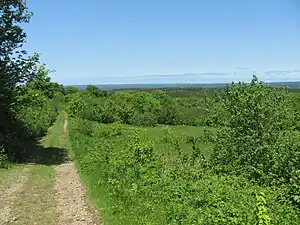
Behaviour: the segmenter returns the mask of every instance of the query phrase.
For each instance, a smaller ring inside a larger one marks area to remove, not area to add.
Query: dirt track
[[[68,161],[57,165],[43,165],[39,164],[25,165],[20,165],[18,170],[0,171],[4,176],[0,183],[0,225],[18,224],[59,225],[100,225],[99,218],[88,200],[83,186],[80,182],[79,176],[73,162]],[[68,123],[66,115],[63,111],[60,115],[55,125],[50,129],[44,141],[47,144],[43,150],[47,152],[47,148],[56,148],[63,149],[67,147]]]

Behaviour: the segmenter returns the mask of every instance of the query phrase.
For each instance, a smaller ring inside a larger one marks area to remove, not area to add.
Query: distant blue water
[[[94,85],[104,90],[126,89],[134,89],[136,88],[141,89],[162,88],[174,88],[179,87],[184,88],[191,87],[212,88],[217,88],[224,87],[228,84],[226,83],[213,83],[209,84],[191,83],[168,83],[164,84],[160,83],[150,83],[142,84],[136,83],[138,84],[112,84],[98,85]],[[274,83],[269,83],[273,86],[287,86],[292,89],[300,89],[300,82],[272,82]],[[87,85],[69,85],[67,86],[72,86],[80,89],[83,90],[85,89]]]

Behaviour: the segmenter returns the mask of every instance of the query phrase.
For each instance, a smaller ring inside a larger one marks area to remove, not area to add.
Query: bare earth
[[[21,172],[20,176],[14,181],[10,181],[12,182],[7,188],[6,186],[6,190],[2,190],[3,188],[1,184],[0,203],[0,224],[6,224],[13,221],[14,219],[13,215],[11,215],[11,213],[14,203],[15,202],[17,198],[19,193],[22,192],[23,189],[28,179],[28,176],[29,168],[24,168]]]
[[[56,169],[57,174],[56,181],[54,188],[57,193],[56,197],[57,201],[57,208],[59,211],[59,217],[55,224],[59,225],[70,225],[68,224],[77,225],[89,225],[98,224],[96,219],[91,212],[91,208],[86,204],[84,190],[80,182],[73,163],[71,162],[57,166]]]
[[[2,179],[0,183],[0,225],[21,224],[35,224],[76,225],[99,225],[100,223],[97,213],[93,208],[86,197],[84,188],[81,183],[73,162],[67,162],[59,165],[51,165],[47,166],[43,165],[25,165],[24,168],[16,172],[11,171],[7,171],[7,179]],[[55,131],[61,131],[57,133],[54,132],[50,134],[48,140],[58,140],[60,148],[65,148],[68,132],[68,122],[65,114],[61,114],[54,127]],[[48,177],[53,173],[53,181]],[[57,145],[54,142],[49,147]]]
[[[73,162],[68,162],[55,167],[56,173],[56,181],[54,187],[56,193],[57,208],[59,215],[55,224],[60,225],[89,225],[98,224],[97,219],[92,212],[92,207],[88,205],[85,197],[85,193],[84,189],[79,180],[79,177],[77,173]],[[68,120],[65,120],[63,128],[64,132],[62,136],[66,136],[68,128]],[[61,141],[65,141],[67,139],[65,137],[61,137]]]

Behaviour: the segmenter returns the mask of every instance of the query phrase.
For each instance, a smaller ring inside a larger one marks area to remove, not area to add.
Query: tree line
[[[106,92],[94,86],[88,85],[85,91],[74,90],[74,88],[70,88],[66,91],[67,93],[68,111],[70,116],[74,116],[103,123],[110,123],[119,122],[127,124],[143,126],[154,126],[159,124],[176,125],[187,125],[198,126],[206,124],[205,117],[206,112],[205,109],[205,104],[206,104],[204,96],[201,97],[195,96],[187,98],[185,97],[174,97],[164,90],[142,91],[139,90]]]
[[[0,5],[0,101],[0,166],[3,166],[7,160],[16,161],[20,160],[21,156],[26,153],[27,146],[36,143],[39,137],[45,134],[45,133],[56,117],[59,105],[63,100],[64,87],[55,82],[51,82],[49,76],[50,72],[45,65],[40,63],[38,54],[34,54],[33,56],[29,56],[23,46],[26,40],[26,34],[22,28],[21,25],[30,21],[32,14],[28,9],[25,1],[21,0],[1,0]]]

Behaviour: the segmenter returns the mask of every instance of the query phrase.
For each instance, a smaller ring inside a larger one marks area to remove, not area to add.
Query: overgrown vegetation
[[[115,107],[107,114],[116,115],[117,119],[97,120],[92,117],[86,117],[85,111],[91,109],[86,92],[78,92],[69,99],[69,111],[73,117],[70,131],[73,153],[86,183],[99,208],[106,208],[102,211],[105,221],[109,224],[298,224],[300,220],[299,201],[299,179],[300,145],[297,127],[297,114],[290,95],[286,89],[275,88],[259,82],[255,76],[250,84],[240,83],[229,85],[216,97],[202,98],[203,121],[208,121],[206,126],[181,126],[176,123],[167,122],[179,115],[182,111],[174,109],[175,104],[168,103],[168,99],[179,101],[162,91],[155,91],[148,93],[138,91],[131,93],[121,91],[107,97],[102,97],[97,101],[115,101],[104,108]],[[138,112],[147,117],[140,121],[151,121],[154,117],[156,123],[166,124],[150,128],[148,124],[138,122]],[[168,116],[166,121],[161,114],[168,115],[168,109],[175,117]],[[100,124],[94,121],[112,123],[111,125]],[[100,110],[93,115],[101,116],[103,111]],[[117,102],[119,94],[124,101]],[[164,102],[171,107],[163,109]],[[132,122],[130,115],[134,115],[136,121]],[[128,120],[118,119],[121,115]],[[123,114],[117,114],[122,110]],[[165,126],[171,124],[177,126]]]

